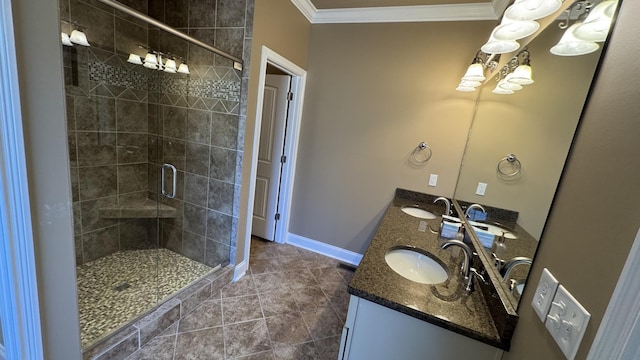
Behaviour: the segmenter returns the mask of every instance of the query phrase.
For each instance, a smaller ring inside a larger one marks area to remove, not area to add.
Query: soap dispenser
[[[504,232],[502,232],[502,236],[501,234],[496,240],[495,239],[492,245],[491,251],[495,256],[495,257],[502,260],[506,252],[506,248]]]
[[[460,225],[457,232],[454,239],[465,242],[465,229],[463,224],[460,224]]]

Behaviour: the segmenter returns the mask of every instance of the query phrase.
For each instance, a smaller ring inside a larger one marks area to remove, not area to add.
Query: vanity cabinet
[[[431,360],[458,360],[462,359],[485,360],[499,360],[503,354],[502,350],[481,342],[407,315],[364,299],[351,295],[347,318],[343,331],[338,360],[386,360],[390,359],[399,360],[415,360],[420,359]]]

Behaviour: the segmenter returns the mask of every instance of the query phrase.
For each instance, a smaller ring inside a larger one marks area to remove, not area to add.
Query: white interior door
[[[252,228],[252,234],[267,240],[273,241],[275,237],[276,218],[281,171],[282,165],[281,159],[283,152],[288,104],[288,94],[290,90],[290,76],[284,75],[275,75],[267,74],[265,82],[263,105],[256,180]]]

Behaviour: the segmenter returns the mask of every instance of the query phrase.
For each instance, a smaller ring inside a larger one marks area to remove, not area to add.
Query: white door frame
[[[22,119],[12,14],[11,1],[3,1],[0,7],[0,171],[0,294],[0,315],[4,346],[0,343],[0,358],[17,359],[42,359],[43,355],[34,248],[26,166],[25,148],[22,124]]]
[[[271,99],[267,98],[267,102],[272,101],[272,104],[265,104],[263,98],[262,121],[259,148],[262,159],[259,158],[256,179],[256,199],[263,209],[256,209],[262,216],[257,216],[254,210],[252,221],[252,233],[267,240],[275,240],[275,233],[277,221],[278,200],[280,189],[282,171],[287,164],[281,162],[285,143],[285,132],[290,109],[288,97],[291,86],[291,75],[266,74],[264,94],[271,94]],[[257,192],[260,188],[258,179],[267,180],[262,194]],[[270,134],[263,134],[262,130],[267,130]],[[268,110],[263,109],[266,105]],[[265,119],[270,123],[266,124]]]
[[[640,295],[640,251],[640,229],[639,229],[604,315],[586,360],[596,360],[600,359],[619,360],[637,359],[640,354],[640,344],[637,339],[640,332],[640,304],[637,300]]]
[[[306,71],[284,57],[265,46],[261,47],[261,52],[256,111],[256,119],[254,127],[253,149],[250,173],[248,205],[245,235],[244,264],[248,269],[250,249],[253,208],[255,193],[255,180],[256,176],[260,134],[262,119],[263,94],[265,83],[267,63],[271,64],[291,76],[291,91],[294,99],[289,103],[288,120],[285,135],[284,155],[287,157],[287,161],[283,167],[281,179],[280,203],[281,207],[279,207],[280,219],[275,231],[275,243],[285,243],[287,239],[289,226],[291,203],[297,154],[305,86],[306,82]]]

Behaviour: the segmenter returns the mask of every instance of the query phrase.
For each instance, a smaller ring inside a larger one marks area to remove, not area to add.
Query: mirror
[[[463,208],[473,203],[484,205],[487,209],[487,223],[501,227],[488,229],[496,234],[506,231],[513,234],[506,236],[499,258],[505,261],[518,257],[533,258],[548,215],[597,65],[602,52],[603,42],[595,53],[579,56],[555,56],[548,50],[559,41],[564,32],[555,20],[528,45],[535,83],[511,95],[496,95],[491,92],[497,83],[495,79],[489,81],[481,88],[454,196]],[[516,310],[519,300],[519,291],[523,288],[530,266],[526,261],[512,268],[506,279],[500,282],[509,301]],[[491,247],[493,238],[483,241],[487,261],[493,262]],[[485,194],[481,196],[476,194],[480,182],[486,184]],[[486,268],[494,268],[496,277],[501,279],[500,269],[485,263]],[[481,231],[476,231],[477,237],[482,240]],[[515,155],[516,160],[509,158],[510,154]]]

